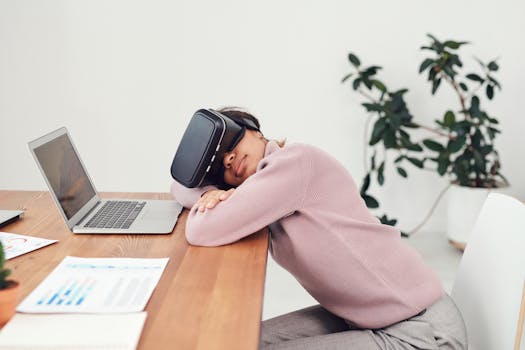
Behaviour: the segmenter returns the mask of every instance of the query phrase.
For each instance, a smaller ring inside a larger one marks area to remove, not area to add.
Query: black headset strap
[[[249,119],[241,117],[237,118],[231,118],[224,114],[218,111],[211,109],[210,110],[223,116],[230,119],[238,125],[243,126],[251,130],[260,131],[260,129],[256,124],[255,122]]]
[[[259,131],[261,130],[257,127],[257,126],[252,120],[244,118],[243,117],[241,122],[241,120],[238,121],[234,120],[237,124],[245,127],[252,130]]]

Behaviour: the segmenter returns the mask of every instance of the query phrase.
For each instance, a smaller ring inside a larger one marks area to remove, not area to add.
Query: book
[[[146,317],[146,311],[137,313],[115,314],[23,314],[17,313],[3,328],[0,332],[0,349],[15,349],[19,350],[32,349],[51,349],[55,350],[66,349],[76,349],[89,350],[94,349],[129,350],[136,349]]]

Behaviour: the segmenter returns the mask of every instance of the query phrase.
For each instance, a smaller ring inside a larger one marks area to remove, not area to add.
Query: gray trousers
[[[445,349],[450,350],[467,349],[466,331],[462,317],[451,298],[445,295],[421,314],[395,324],[379,329],[360,329],[350,325],[343,319],[336,316],[319,306],[314,306],[270,319],[262,322],[261,331],[260,349],[268,350],[273,349],[300,349],[304,350],[313,349],[328,349],[332,350],[345,349],[395,350],[402,349],[406,350],[411,349]]]

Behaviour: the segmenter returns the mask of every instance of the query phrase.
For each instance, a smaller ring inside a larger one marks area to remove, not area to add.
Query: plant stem
[[[413,124],[414,124],[421,128],[434,133],[441,136],[451,139],[452,137],[449,135],[437,129],[427,126],[417,123],[413,122]]]
[[[368,144],[367,140],[368,140],[369,127],[372,119],[372,115],[369,115],[366,121],[364,130],[364,134],[363,141],[364,139],[363,156],[363,160],[364,170],[366,171],[368,168],[367,160],[368,158],[368,154],[367,152],[368,148]]]
[[[457,82],[452,79],[447,75],[445,73],[441,72],[441,76],[450,84],[451,84],[454,89],[456,92],[460,100],[460,105],[461,103],[462,110],[466,111],[465,100],[465,98],[461,92]],[[465,117],[467,117],[467,114],[465,114]]]
[[[373,98],[373,97],[368,94],[360,88],[359,90],[358,88],[358,92],[363,96],[369,100],[374,103],[378,103],[378,101]]]
[[[440,193],[429,211],[426,216],[421,223],[416,226],[416,227],[409,231],[407,233],[408,236],[411,236],[419,230],[428,220],[431,216],[435,210],[439,202],[448,189],[450,188],[452,184],[450,182]]]

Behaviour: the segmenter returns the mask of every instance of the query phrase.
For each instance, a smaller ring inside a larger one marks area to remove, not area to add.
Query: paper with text
[[[26,349],[80,349],[84,350],[97,349],[108,349],[131,350],[136,349],[146,317],[146,312],[138,313],[116,314],[49,314],[45,315],[23,314],[17,313],[0,332],[0,349],[15,349],[19,350]]]
[[[81,258],[68,256],[38,285],[36,289],[19,304],[16,311],[28,313],[121,313],[142,311],[150,297],[159,280],[168,261],[168,258],[152,259],[124,258]]]
[[[38,249],[51,244],[57,242],[57,240],[52,240],[36,237],[4,232],[0,232],[0,240],[4,248],[5,256],[6,260],[19,256]]]

